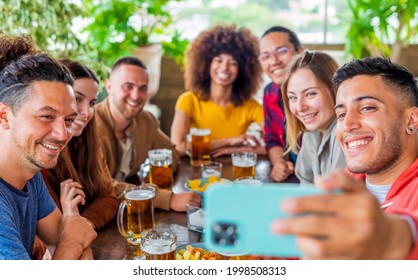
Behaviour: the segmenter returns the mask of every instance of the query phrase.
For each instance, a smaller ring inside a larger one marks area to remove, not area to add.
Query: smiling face
[[[10,152],[19,157],[19,162],[33,170],[48,169],[54,167],[57,162],[59,154],[72,137],[71,128],[72,123],[77,114],[73,88],[60,82],[35,81],[29,89],[31,97],[14,115],[9,108],[8,121],[10,133],[10,138],[13,143],[10,147]]]
[[[110,107],[112,114],[117,114],[127,120],[131,120],[141,112],[147,100],[148,94],[148,74],[146,70],[138,66],[123,64],[114,69],[109,79],[106,83],[106,88],[109,94],[110,102]]]
[[[259,45],[260,54],[259,59],[263,72],[275,83],[280,85],[284,81],[285,75],[285,68],[290,62],[293,56],[297,53],[294,45],[290,42],[288,33],[282,32],[271,32],[261,39]]]
[[[344,152],[349,170],[355,173],[376,174],[388,170],[398,164],[400,159],[405,157],[406,136],[405,135],[407,120],[405,113],[401,110],[402,106],[398,97],[385,85],[380,76],[374,76],[360,75],[345,81],[340,86],[337,93],[337,99],[335,112],[337,116],[337,125],[336,136]]]
[[[304,125],[306,129],[312,131],[318,129],[324,134],[335,117],[333,104],[331,98],[331,92],[324,84],[319,81],[311,70],[304,68],[300,68],[290,76],[287,86],[287,97],[289,101],[289,108],[292,114],[296,116]]]
[[[210,67],[210,71],[211,83],[227,87],[228,86],[232,86],[238,75],[238,63],[231,55],[227,54],[220,54],[220,55],[213,57]]]
[[[87,78],[81,78],[74,81],[74,89],[76,100],[77,106],[77,110],[78,114],[72,125],[72,132],[74,137],[77,137],[81,135],[83,130],[89,122],[93,117],[94,113],[94,105],[96,104],[99,87],[97,83],[93,79]]]

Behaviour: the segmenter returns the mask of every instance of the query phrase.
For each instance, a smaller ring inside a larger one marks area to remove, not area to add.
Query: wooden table
[[[103,260],[113,260],[132,259],[134,255],[134,248],[131,247],[120,234],[117,227],[115,219],[99,231],[97,239],[92,244],[94,259]],[[170,227],[177,234],[177,246],[203,241],[200,233],[189,231],[187,227],[186,214],[172,211],[166,211],[155,208],[155,217],[157,225]],[[173,187],[173,192],[177,193],[186,191],[184,185],[188,180],[202,177],[200,168],[191,166],[188,157],[181,158],[179,169],[174,178],[175,184]],[[272,182],[270,175],[271,165],[267,157],[259,157],[256,164],[255,176],[265,182]],[[222,157],[215,159],[223,164],[222,177],[232,180],[233,178],[231,156],[226,157]],[[292,176],[286,181],[291,182],[297,182],[296,176]]]

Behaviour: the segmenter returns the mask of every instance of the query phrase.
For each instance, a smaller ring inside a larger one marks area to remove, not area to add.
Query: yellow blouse
[[[245,102],[240,106],[229,105],[226,107],[222,107],[210,100],[206,101],[201,100],[192,92],[188,91],[180,95],[176,103],[175,108],[183,111],[191,118],[191,128],[211,128],[211,139],[220,139],[238,136],[245,133],[251,123],[255,122],[262,125],[264,119],[262,106],[255,99],[251,99]]]

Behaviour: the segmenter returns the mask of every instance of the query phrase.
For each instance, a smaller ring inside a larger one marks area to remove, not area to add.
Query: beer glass
[[[232,153],[231,157],[232,157],[233,172],[233,176],[234,180],[243,177],[253,177],[255,174],[255,167],[257,160],[257,154],[253,152],[242,152],[238,153]]]
[[[175,260],[176,248],[176,244],[177,238],[175,234],[169,229],[165,228],[154,228],[145,230],[141,234],[141,241],[142,259],[151,260]]]
[[[210,154],[210,145],[211,129],[202,129],[192,128],[190,132],[192,138],[191,145],[191,164],[194,166],[200,166],[201,164],[205,164],[209,163],[211,159]]]
[[[128,189],[130,190],[125,191],[124,196],[125,200],[120,203],[117,216],[117,223],[120,234],[125,237],[128,243],[135,246],[140,246],[141,232],[147,229],[153,228],[155,227],[154,212],[154,207],[155,187],[148,185],[141,185]],[[124,222],[124,217],[125,207],[126,209],[126,216],[127,226],[125,231]]]
[[[192,135],[190,133],[185,136],[185,154],[190,157],[191,157],[191,147],[192,139]]]
[[[173,160],[172,151],[169,149],[157,149],[148,151],[148,156],[150,168],[149,175],[149,182],[158,186],[158,188],[171,190],[173,185],[173,177],[172,166]]]

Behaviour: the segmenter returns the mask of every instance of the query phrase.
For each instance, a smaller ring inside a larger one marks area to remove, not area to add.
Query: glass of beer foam
[[[141,185],[130,188],[124,192],[124,199],[119,205],[117,217],[117,223],[118,229],[121,235],[126,238],[126,240],[129,244],[134,246],[139,249],[141,238],[141,232],[148,229],[155,227],[154,208],[155,187],[148,185]],[[126,208],[126,226],[125,228],[124,214]]]
[[[210,148],[211,130],[207,128],[203,129],[193,128],[190,130],[191,140],[191,164],[194,166],[201,166],[201,164],[207,164],[211,161],[210,152]]]
[[[161,227],[156,228],[148,229],[141,233],[141,245],[142,255],[139,259],[152,260],[175,260],[176,248],[177,248],[176,244],[177,238],[173,231],[167,228]]]
[[[173,160],[172,151],[169,149],[156,149],[148,151],[148,156],[150,168],[149,175],[149,182],[158,186],[159,188],[164,189],[172,190],[173,184],[173,175],[172,166]]]
[[[237,183],[241,185],[248,185],[257,186],[261,186],[263,185],[262,180],[252,176],[247,176],[249,177],[241,177],[235,180],[234,179],[234,183]]]
[[[232,153],[231,155],[232,159],[233,171],[233,176],[234,180],[243,177],[254,177],[255,173],[255,167],[257,160],[257,154],[253,152],[241,152],[237,153]]]

